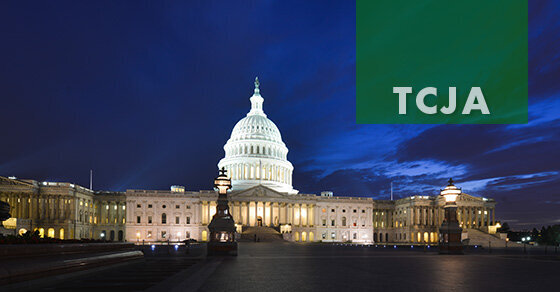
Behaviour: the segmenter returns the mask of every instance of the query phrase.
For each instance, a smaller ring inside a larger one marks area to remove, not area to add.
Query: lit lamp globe
[[[453,181],[451,178],[449,181],[449,185],[440,192],[440,194],[444,197],[446,204],[446,205],[450,205],[455,204],[458,196],[462,193],[461,189],[453,185]]]
[[[214,181],[214,186],[218,191],[217,209],[208,227],[210,234],[210,239],[207,246],[207,251],[208,255],[237,255],[237,243],[235,240],[235,223],[229,211],[227,195],[227,191],[231,188],[231,180],[227,177],[225,168],[222,168],[218,177]]]
[[[450,178],[447,186],[439,193],[445,199],[444,211],[444,219],[440,228],[439,248],[440,254],[463,254],[463,246],[461,240],[462,230],[457,219],[457,206],[456,202],[458,197],[462,192],[462,190],[453,184],[453,180]]]

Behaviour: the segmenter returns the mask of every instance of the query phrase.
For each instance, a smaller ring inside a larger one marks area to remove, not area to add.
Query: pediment
[[[232,199],[244,199],[255,198],[264,199],[268,198],[275,199],[283,199],[288,197],[288,194],[278,192],[272,189],[262,185],[258,185],[248,189],[239,191],[234,191],[228,195]]]
[[[0,185],[5,185],[24,186],[32,186],[32,184],[16,179],[11,179],[6,177],[0,176]]]
[[[471,195],[465,194],[467,193],[462,193],[459,197],[459,201],[471,202],[478,201],[482,201],[482,198],[478,197],[475,197]]]

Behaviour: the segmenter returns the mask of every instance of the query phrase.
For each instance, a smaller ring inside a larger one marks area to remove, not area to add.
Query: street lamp
[[[441,190],[440,195],[444,197],[445,201],[444,210],[444,220],[440,228],[439,251],[442,254],[463,254],[463,246],[461,240],[462,229],[459,225],[457,218],[457,208],[456,201],[458,196],[462,193],[461,189],[454,185],[451,177],[448,182],[448,186]]]
[[[230,214],[228,205],[227,192],[231,187],[231,180],[226,176],[227,170],[222,168],[218,177],[214,181],[214,186],[218,191],[217,209],[208,227],[210,234],[210,239],[207,246],[208,255],[224,254],[237,255],[237,243],[235,240],[235,222]]]

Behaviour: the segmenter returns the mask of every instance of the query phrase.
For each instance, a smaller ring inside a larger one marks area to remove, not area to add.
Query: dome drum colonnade
[[[292,178],[293,166],[287,159],[288,149],[282,140],[280,132],[276,125],[266,115],[263,110],[264,99],[260,94],[258,77],[255,81],[254,94],[250,97],[251,109],[249,113],[235,125],[230,138],[224,146],[225,156],[219,163],[217,167],[226,169],[231,178],[234,191],[247,189],[257,184],[261,184],[277,191],[292,194],[297,194],[297,190],[292,189]]]

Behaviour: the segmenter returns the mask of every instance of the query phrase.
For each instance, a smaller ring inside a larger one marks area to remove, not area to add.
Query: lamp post
[[[218,177],[214,181],[214,187],[218,189],[217,210],[208,226],[210,232],[210,236],[207,248],[208,255],[216,255],[220,254],[237,256],[237,243],[235,240],[235,223],[230,213],[228,205],[227,192],[231,187],[231,181],[226,174],[227,170],[222,168]]]
[[[461,240],[462,229],[459,225],[457,218],[457,208],[456,201],[458,196],[462,193],[461,189],[455,186],[452,179],[450,178],[447,185],[439,194],[444,197],[445,201],[444,210],[444,219],[440,228],[439,249],[440,254],[463,254],[463,246]]]

